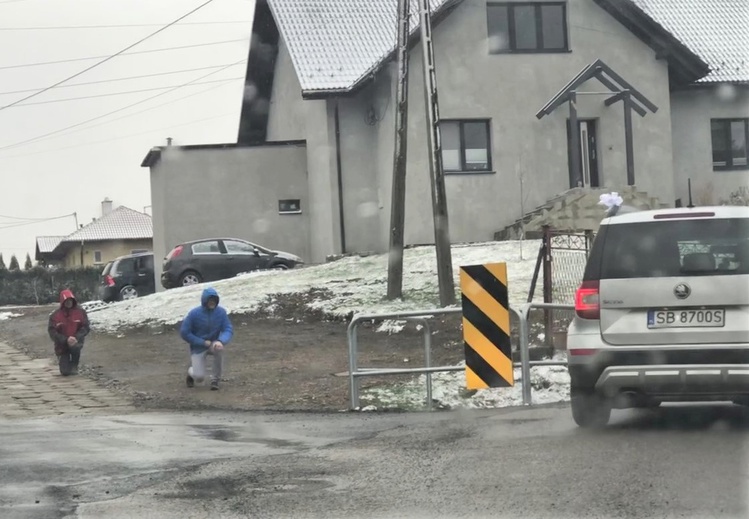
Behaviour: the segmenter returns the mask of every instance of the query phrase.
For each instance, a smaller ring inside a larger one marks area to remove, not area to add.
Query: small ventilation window
[[[301,208],[300,199],[287,199],[285,200],[279,200],[279,214],[299,214],[302,212]]]

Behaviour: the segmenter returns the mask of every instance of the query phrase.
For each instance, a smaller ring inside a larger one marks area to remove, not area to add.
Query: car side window
[[[224,243],[227,253],[232,254],[245,254],[254,255],[254,247],[248,243],[230,240],[224,240]]]
[[[214,241],[209,241],[197,243],[192,245],[192,254],[219,254],[221,253],[218,240]]]

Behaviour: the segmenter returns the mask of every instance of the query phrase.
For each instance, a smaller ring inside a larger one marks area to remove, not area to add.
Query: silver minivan
[[[583,281],[576,294],[575,316],[569,327],[567,343],[573,420],[581,427],[600,427],[608,423],[612,408],[654,407],[668,401],[731,401],[738,404],[749,404],[749,207],[719,206],[633,212],[606,217],[602,222],[588,258]]]

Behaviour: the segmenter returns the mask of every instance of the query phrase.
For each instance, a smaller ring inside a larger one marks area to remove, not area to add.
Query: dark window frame
[[[280,199],[278,202],[278,210],[279,214],[302,214],[301,199]],[[288,207],[294,205],[299,209],[292,209]]]
[[[499,2],[489,1],[487,4],[487,22],[488,36],[491,37],[491,31],[488,25],[488,9],[494,7],[502,7],[506,8],[508,27],[508,36],[509,48],[498,50],[490,49],[490,54],[534,54],[567,53],[571,52],[570,46],[567,1],[530,2]],[[564,40],[564,45],[560,48],[553,48],[547,49],[543,47],[543,33],[542,10],[543,6],[557,6],[562,8],[562,16]],[[534,7],[534,15],[536,27],[536,47],[531,49],[517,49],[517,43],[514,10],[517,7]]]
[[[459,126],[459,132],[460,146],[459,150],[460,158],[460,169],[456,170],[445,168],[443,159],[443,170],[445,174],[481,174],[494,173],[492,151],[491,119],[483,118],[466,118],[464,119],[440,119],[440,125],[447,123],[457,123]],[[484,123],[486,128],[487,144],[487,168],[477,170],[467,169],[466,164],[466,148],[464,126],[467,123]],[[444,152],[444,147],[441,135],[440,134],[441,148],[441,152]]]
[[[710,118],[711,153],[714,153],[712,137],[712,129],[714,123],[721,123],[724,127],[727,138],[725,144],[729,154],[726,165],[717,165],[711,156],[711,160],[714,171],[728,171],[749,170],[749,118],[739,118]],[[735,165],[733,163],[731,128],[731,124],[737,122],[744,122],[745,150],[748,156],[747,164]]]

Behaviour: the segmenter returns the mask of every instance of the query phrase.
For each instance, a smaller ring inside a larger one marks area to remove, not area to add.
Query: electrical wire
[[[86,120],[54,131],[43,134],[39,136],[0,147],[0,151],[35,142],[42,139],[86,124],[109,116],[123,111],[169,93],[178,89],[189,85],[193,83],[246,61],[246,59],[243,59],[197,78],[190,81],[144,99],[117,109]]]
[[[145,112],[157,109],[180,101],[189,98],[218,89],[229,83],[222,83],[197,92],[182,96],[164,103],[106,121],[82,128],[78,128],[63,134],[44,138],[39,140],[46,140],[63,138],[75,133],[103,126],[125,119],[139,115]],[[29,156],[45,152],[36,152],[6,156],[0,156],[0,159],[18,157]]]
[[[134,43],[98,62],[72,75],[37,92],[22,98],[7,105],[0,107],[0,111],[16,105],[50,90],[103,64],[132,48],[160,33],[214,1],[215,0],[205,0],[207,1],[173,21]]]
[[[247,38],[240,38],[242,39],[226,40],[197,44],[169,47],[124,53],[119,56],[130,56],[160,52],[193,48],[217,45],[221,45],[229,43],[246,42]],[[58,64],[105,58],[108,56],[90,56],[92,57],[73,58],[43,62],[30,63],[4,66],[0,66],[0,70],[4,70]]]
[[[4,225],[0,225],[0,230],[19,227],[41,223],[57,220],[70,217],[75,215],[75,212],[70,214],[62,215],[60,216],[39,220],[21,223],[17,223]]]
[[[44,30],[66,30],[89,29],[129,28],[161,26],[163,24],[121,24],[99,25],[69,26],[42,26],[20,27],[0,27],[0,31],[21,31]],[[180,26],[203,25],[243,24],[252,22],[252,20],[238,20],[234,21],[216,21],[194,22],[188,22],[176,24]]]
[[[118,141],[162,131],[191,125],[211,120],[237,115],[237,111],[233,111],[224,114],[200,119],[187,122],[149,130],[148,131],[131,134],[123,135],[101,140],[77,144],[60,148],[52,149],[29,153],[0,157],[0,160],[5,159],[30,156],[48,153],[64,151],[71,149],[82,147],[88,147],[115,141]]]
[[[85,96],[58,99],[28,103],[15,107],[18,108],[22,108],[27,106],[31,106],[48,104],[73,101],[93,99],[114,96],[124,95],[162,90],[173,88],[174,84],[169,86],[155,87],[144,89],[108,93]],[[233,77],[224,79],[193,83],[188,86],[193,86],[232,81],[240,79],[244,79],[244,77]]]
[[[217,65],[195,68],[141,75],[135,76],[131,76],[95,81],[85,82],[63,85],[57,88],[68,88],[101,84],[154,77],[179,74],[190,72],[215,69],[226,65],[224,64],[220,65]],[[7,95],[25,93],[40,90],[38,87],[34,89],[29,89],[13,91],[0,92],[0,95]]]

